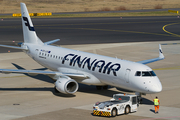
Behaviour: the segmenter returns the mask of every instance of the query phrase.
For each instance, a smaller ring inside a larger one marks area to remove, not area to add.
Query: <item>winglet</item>
[[[161,44],[159,44],[159,56],[160,57],[151,59],[141,61],[137,61],[139,62],[137,63],[146,64],[154,62],[161,60],[163,60],[165,58],[162,51]]]
[[[161,44],[159,44],[159,57],[160,59],[164,59],[163,50],[162,52]]]

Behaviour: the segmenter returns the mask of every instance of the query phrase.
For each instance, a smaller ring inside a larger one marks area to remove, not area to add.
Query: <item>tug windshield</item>
[[[130,97],[129,96],[125,96],[115,95],[112,97],[117,101],[121,101],[125,102],[130,100]]]

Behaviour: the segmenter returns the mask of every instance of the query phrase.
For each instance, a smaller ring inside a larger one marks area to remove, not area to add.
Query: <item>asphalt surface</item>
[[[114,43],[133,42],[137,42],[160,41],[164,41],[179,40],[179,37],[170,34],[165,32],[162,28],[165,25],[173,23],[178,23],[176,24],[167,26],[165,30],[172,32],[176,34],[180,33],[180,24],[179,26],[180,19],[176,16],[172,16],[168,17],[164,16],[162,17],[122,17],[124,18],[119,17],[97,18],[33,18],[32,20],[36,31],[38,36],[43,42],[55,39],[61,39],[61,41],[55,44],[63,45],[86,44]],[[13,45],[19,42],[23,42],[22,24],[20,18],[16,18],[12,19],[0,19],[0,44],[4,44]],[[0,48],[0,52],[6,52],[9,50],[12,52],[18,50],[14,50],[5,48]]]
[[[0,120],[51,120],[49,119],[58,120],[93,120],[102,120],[106,119],[117,120],[121,119],[124,120],[161,120],[165,119],[172,120],[180,120],[180,98],[179,94],[180,88],[180,82],[179,78],[180,68],[180,44],[173,45],[170,43],[180,43],[180,41],[161,41],[159,42],[146,42],[124,43],[100,44],[74,45],[62,45],[62,47],[104,55],[134,61],[139,61],[154,58],[158,56],[158,44],[169,44],[167,45],[162,45],[162,49],[164,53],[165,58],[164,60],[148,64],[148,66],[152,68],[162,83],[163,89],[160,93],[156,94],[147,94],[146,96],[142,96],[143,98],[142,104],[138,107],[138,111],[134,113],[127,115],[121,115],[113,118],[100,117],[92,115],[92,107],[94,103],[103,101],[107,101],[111,99],[113,94],[120,93],[128,93],[130,92],[120,90],[109,86],[108,90],[96,90],[96,86],[91,86],[79,84],[79,88],[77,92],[73,95],[66,95],[54,92],[54,85],[52,80],[48,76],[42,75],[33,76],[25,74],[0,74]],[[5,69],[18,69],[23,68],[28,70],[35,69],[43,69],[43,67],[37,63],[23,52],[13,52],[9,53],[0,53],[0,68]],[[155,114],[154,111],[153,100],[157,95],[160,100],[160,109],[159,114]]]
[[[75,18],[33,19],[33,22],[38,35],[44,42],[50,40],[59,38],[62,40],[56,44],[60,44],[64,47],[113,57],[134,61],[139,61],[154,58],[158,56],[158,44],[165,44],[178,43],[175,45],[163,45],[162,47],[165,57],[163,61],[147,64],[154,70],[161,81],[163,86],[162,92],[155,94],[143,96],[143,104],[138,108],[138,112],[127,115],[118,116],[114,118],[108,118],[111,119],[124,119],[129,120],[136,119],[141,120],[146,119],[150,120],[155,119],[166,119],[179,120],[180,106],[180,95],[179,97],[180,83],[179,79],[180,65],[179,61],[180,59],[179,53],[180,49],[179,45],[179,31],[180,26],[178,17],[131,17],[123,18],[117,17],[119,18]],[[54,91],[54,85],[52,81],[49,77],[42,75],[35,76],[14,74],[0,74],[0,120],[10,120],[14,119],[21,120],[30,120],[35,119],[42,120],[51,119],[55,120],[64,119],[70,119],[77,120],[84,119],[88,120],[97,119],[107,119],[103,117],[92,116],[92,107],[95,102],[100,101],[105,101],[111,99],[112,95],[116,93],[123,92],[111,87],[107,90],[97,91],[95,86],[89,86],[80,84],[80,88],[74,96],[68,96],[60,94],[56,94]],[[10,49],[0,48],[0,52],[5,52],[12,51],[9,53],[0,53],[0,68],[9,69],[25,68],[26,69],[43,69],[40,65],[21,52],[14,52]],[[0,44],[14,45],[19,42],[23,42],[23,38],[21,26],[21,19],[4,19],[0,21]],[[161,102],[160,107],[160,114],[154,114],[154,108],[152,100],[156,96],[158,96]],[[102,43],[109,43],[107,44],[100,44]]]

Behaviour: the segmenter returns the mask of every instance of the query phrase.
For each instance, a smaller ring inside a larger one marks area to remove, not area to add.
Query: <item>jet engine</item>
[[[55,83],[55,88],[60,92],[66,94],[73,94],[77,91],[79,86],[78,85],[78,84],[75,80],[67,78],[59,78]]]

